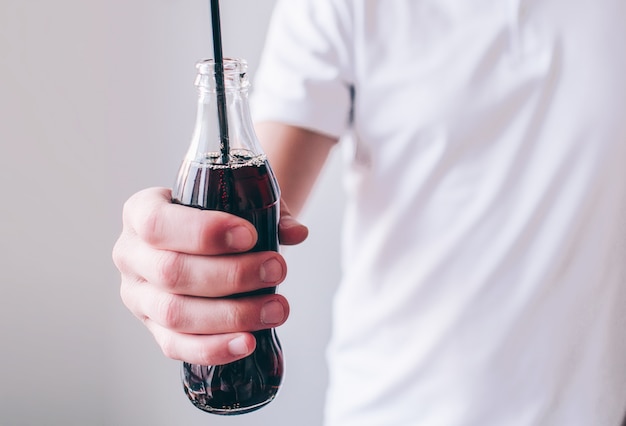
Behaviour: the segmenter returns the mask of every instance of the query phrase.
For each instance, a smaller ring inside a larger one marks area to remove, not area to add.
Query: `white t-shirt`
[[[330,374],[326,421],[331,426],[618,426],[626,413],[626,8],[625,0],[285,0],[278,3],[255,88],[255,119],[286,122],[343,138],[348,200],[343,238],[343,278],[334,303],[334,327],[328,355]]]

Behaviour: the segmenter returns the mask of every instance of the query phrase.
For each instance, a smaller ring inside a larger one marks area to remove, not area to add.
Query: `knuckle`
[[[128,254],[126,237],[123,233],[118,239],[113,247],[111,255],[114,264],[121,273],[129,269],[127,254]]]
[[[246,311],[244,305],[240,303],[232,303],[228,308],[224,310],[221,319],[222,323],[226,330],[233,331],[247,331],[246,322]]]
[[[173,330],[183,329],[187,322],[185,319],[183,298],[179,296],[169,294],[165,294],[160,297],[156,303],[156,316],[163,327]]]
[[[220,234],[217,228],[220,214],[203,214],[198,216],[198,221],[195,223],[196,229],[195,228],[197,238],[195,242],[200,250],[209,247],[213,246],[220,247],[225,243],[220,240]]]
[[[122,222],[123,232],[136,233],[135,225],[135,218],[141,209],[138,207],[142,205],[139,200],[141,197],[141,192],[133,195],[125,201],[122,207]]]
[[[128,308],[130,308],[132,304],[131,303],[131,295],[129,290],[129,286],[123,281],[122,280],[122,284],[120,287],[120,297],[124,305]]]
[[[134,202],[136,195],[137,194],[135,194],[125,201],[122,207],[122,220],[123,226],[125,226],[129,224],[133,209]]]
[[[171,199],[171,191],[165,188],[148,188],[137,192],[129,197],[124,203],[122,209],[122,223],[124,232],[130,235],[138,235],[148,242],[152,238],[158,235],[157,231],[162,229],[164,220],[163,213],[164,201]]]
[[[163,287],[170,290],[175,290],[182,286],[182,282],[181,278],[183,275],[185,260],[185,256],[181,253],[166,251],[161,251],[157,260],[156,271],[158,283]]]
[[[119,294],[123,304],[128,309],[137,317],[141,319],[143,313],[142,304],[138,292],[138,284],[142,283],[139,279],[127,278],[123,278],[119,290]]]
[[[162,220],[162,216],[159,210],[155,208],[148,210],[135,225],[136,227],[135,231],[145,242],[151,245],[155,245],[159,243],[159,236],[161,233],[163,227]]]
[[[237,257],[235,261],[231,262],[224,263],[225,271],[225,282],[230,290],[232,294],[238,293],[240,290],[242,279],[243,274],[244,276],[244,266],[242,261],[240,257]]]
[[[164,336],[160,336],[157,342],[161,349],[161,350],[165,357],[176,360],[179,359],[179,356],[176,343],[174,338],[170,335],[166,335]]]
[[[112,252],[112,259],[115,266],[120,270],[124,263],[124,260],[121,251],[119,239],[114,246]]]

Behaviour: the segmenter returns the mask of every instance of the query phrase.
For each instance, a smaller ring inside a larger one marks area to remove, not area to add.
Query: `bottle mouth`
[[[247,74],[247,61],[243,59],[228,58],[224,58],[223,62],[224,78],[224,87],[226,91],[235,90],[247,89],[249,85]],[[215,73],[215,63],[214,59],[204,59],[196,62],[197,76],[194,85],[200,89],[213,92],[216,88]]]

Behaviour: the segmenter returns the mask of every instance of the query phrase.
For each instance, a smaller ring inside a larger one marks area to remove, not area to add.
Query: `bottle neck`
[[[244,157],[250,159],[263,155],[254,131],[249,107],[248,92],[249,85],[245,71],[245,62],[238,60],[226,60],[224,70],[224,94],[216,92],[213,61],[203,61],[198,64],[198,75],[196,79],[196,86],[198,90],[198,103],[196,123],[187,157],[191,161],[211,162],[225,164],[238,161]],[[225,159],[223,144],[226,136],[230,154]],[[220,94],[224,96],[223,103],[219,98]],[[225,120],[221,119],[221,114],[225,115]],[[225,108],[220,111],[221,106]]]

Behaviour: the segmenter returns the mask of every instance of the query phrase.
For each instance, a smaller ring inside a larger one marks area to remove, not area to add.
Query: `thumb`
[[[291,214],[289,209],[284,201],[281,199],[279,227],[279,239],[281,244],[288,245],[295,245],[304,241],[308,235],[308,228],[295,219]]]

